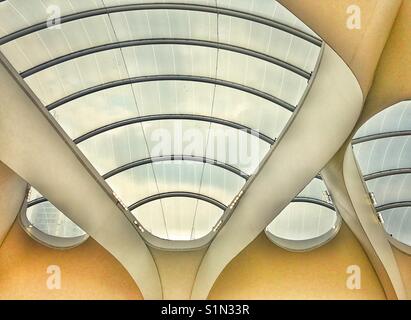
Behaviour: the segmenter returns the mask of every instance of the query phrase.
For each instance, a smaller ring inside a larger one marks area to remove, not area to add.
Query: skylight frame
[[[317,39],[313,36],[309,35],[302,31],[295,29],[296,30],[299,37],[301,37],[308,41],[317,45],[321,45],[322,43],[322,41]],[[314,77],[315,76],[315,72],[314,71],[309,80],[309,85],[305,91],[304,97],[306,95],[309,90],[310,84],[313,81],[311,81]],[[275,22],[274,24],[276,24],[281,31],[282,29],[280,28],[285,28],[285,29],[289,28],[294,29],[294,28],[286,26],[287,25],[281,26],[281,22],[278,26],[278,23]],[[223,13],[219,12],[223,9],[220,8],[210,7],[218,10],[219,15]],[[321,55],[320,53],[317,63],[317,68],[321,59]],[[221,226],[223,224],[222,219],[218,224],[218,226]],[[270,19],[262,18],[265,24],[268,20]],[[276,142],[274,141],[276,140],[272,139],[270,144],[274,144]],[[305,39],[306,35],[311,39],[311,41],[306,39]],[[300,102],[300,106],[302,103],[302,102],[304,99],[302,98]],[[230,10],[230,12],[234,10],[227,9],[227,10]],[[154,244],[157,241],[153,241]],[[223,11],[226,10],[225,8]],[[293,34],[292,32],[289,33]],[[153,4],[156,5],[158,4]],[[297,108],[298,110],[298,105]],[[294,107],[293,110],[294,112]]]

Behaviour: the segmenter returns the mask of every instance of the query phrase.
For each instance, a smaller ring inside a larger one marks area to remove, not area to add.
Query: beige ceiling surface
[[[366,95],[373,81],[373,75],[383,49],[401,4],[402,0],[320,0],[278,0],[316,32],[335,50],[340,54],[343,59],[350,67],[360,83],[365,96]],[[347,22],[351,15],[347,12],[352,5],[357,6],[361,11],[361,25],[360,29],[348,29]]]

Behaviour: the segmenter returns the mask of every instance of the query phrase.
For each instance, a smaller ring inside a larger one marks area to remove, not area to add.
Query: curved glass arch
[[[5,27],[0,34],[0,37],[14,33],[31,26],[45,22],[49,19],[53,9],[52,5],[58,5],[60,10],[58,12],[65,22],[65,17],[73,14],[85,12],[88,10],[95,10],[117,6],[137,4],[135,0],[92,0],[85,3],[69,3],[60,0],[46,1],[33,0],[29,2],[22,0],[8,0],[6,4],[0,8],[0,16],[4,22]],[[250,0],[238,0],[234,2],[230,0],[176,0],[172,3],[179,4],[190,4],[207,6],[211,8],[215,7],[224,8],[242,12],[257,16],[264,17],[270,20],[274,20],[287,26],[292,27],[315,36],[315,33],[312,31],[290,12],[276,1],[266,0]],[[167,3],[167,1],[161,0],[148,0],[143,3],[150,4],[156,4]],[[100,10],[97,14],[102,14],[108,12],[104,10]],[[22,36],[19,33],[17,37]],[[40,29],[46,28],[42,26]]]
[[[309,203],[293,202],[283,210],[272,222],[266,230],[280,238],[297,241],[303,241],[308,240],[322,236],[335,226],[337,219],[335,211],[325,207]]]
[[[83,236],[85,235],[85,232],[75,224],[49,202],[45,201],[32,206],[28,207],[26,212],[27,218],[31,223],[35,227],[44,233],[55,237],[72,238]]]
[[[168,240],[174,240],[187,241],[202,238],[209,234],[222,216],[224,212],[219,208],[207,202],[191,198],[178,197],[174,197],[150,202],[132,211],[133,214],[146,230],[156,237]]]
[[[156,157],[165,155],[182,154],[210,158],[233,166],[248,174],[253,174],[264,156],[268,152],[270,145],[243,131],[205,122],[186,120],[162,120],[149,122],[133,124],[105,132],[78,144],[79,148],[90,161],[100,174],[104,175],[112,170],[134,161],[150,157]]]
[[[50,112],[73,140],[80,136],[105,125],[134,117],[158,114],[191,114],[215,117],[245,125],[274,139],[279,136],[282,130],[291,116],[291,112],[264,99],[248,93],[235,89],[213,84],[188,81],[171,81],[147,82],[120,86],[97,92],[69,102]]]
[[[135,10],[105,14],[102,10],[99,15],[95,15],[72,21],[62,23],[58,28],[45,28],[33,33],[26,34],[3,44],[3,52],[16,67],[17,71],[23,71],[50,60],[67,54],[71,52],[80,51],[90,47],[113,43],[117,41],[125,41],[133,39],[158,38],[182,38],[215,41],[252,49],[286,61],[290,59],[291,64],[311,72],[315,66],[315,55],[319,54],[318,46],[283,30],[277,29],[263,24],[242,18],[224,15],[223,10],[219,14],[192,10],[188,7],[181,10],[170,5],[168,9],[144,10]],[[296,27],[296,18],[290,13],[284,20],[284,15],[278,14],[267,18],[275,21],[276,16],[279,18],[279,22],[292,28]],[[222,2],[222,8],[230,9],[232,5]],[[202,3],[214,10],[216,4]],[[275,5],[276,12],[280,6],[272,1]],[[126,4],[135,4],[134,0]],[[245,10],[238,7],[234,10]],[[291,58],[286,57],[291,52]],[[159,1],[152,1],[153,5]],[[255,7],[262,7],[261,3]],[[24,50],[31,47],[31,51]],[[286,50],[290,47],[295,50]],[[307,57],[311,58],[308,63]],[[42,52],[46,52],[45,56]]]
[[[409,136],[403,136],[374,140],[360,143],[353,148],[356,155],[356,158],[361,168],[363,174],[366,175],[378,172],[383,171],[401,168],[411,168],[411,157],[409,156],[411,153],[411,135]],[[379,161],[375,161],[375,159],[379,159]]]
[[[316,199],[317,200],[327,202],[328,200],[326,197],[327,189],[322,179],[322,178],[319,177],[314,179],[301,191],[297,197],[304,198]]]
[[[44,244],[55,248],[64,249],[72,248],[81,244],[88,239],[88,235],[78,226],[68,218],[51,203],[40,194],[37,190],[32,187],[29,188],[26,200],[26,206],[23,207],[20,213],[20,220],[26,232],[36,240]]]
[[[409,207],[395,208],[393,209],[381,211],[381,215],[382,215],[386,232],[402,243],[407,244],[405,245],[411,246],[411,232],[410,234],[411,226],[411,206]]]
[[[88,88],[123,79],[156,75],[182,75],[215,78],[235,83],[261,91],[271,95],[294,106],[298,104],[308,84],[306,79],[288,70],[260,59],[220,49],[185,45],[148,45],[143,46],[109,50],[77,58],[46,69],[26,78],[26,81],[44,105],[48,105],[70,95]],[[237,65],[242,65],[246,68],[241,70]]]
[[[157,162],[133,168],[109,178],[107,181],[116,194],[123,200],[124,204],[128,207],[139,201],[159,193],[182,192],[198,193],[218,201],[228,206],[231,201],[239,192],[244,185],[246,180],[239,176],[227,170],[208,164],[193,162],[182,160],[174,160],[170,161]]]
[[[31,1],[17,0],[8,0],[3,3],[0,8],[0,19],[1,23],[0,34],[0,38],[17,31],[48,20],[51,13],[59,11],[60,15],[64,16],[72,14],[100,8],[104,7],[104,4],[100,0],[80,1],[71,2],[58,0],[57,1],[53,0],[53,1],[48,0],[44,1],[35,0]],[[58,9],[56,9],[55,5],[58,5]]]
[[[285,249],[293,251],[304,251],[313,249],[318,247],[332,239],[338,232],[341,220],[330,202],[330,199],[325,199],[325,195],[329,193],[324,183],[320,178],[314,178],[297,196],[267,227],[265,231],[268,238],[277,245]]]
[[[369,191],[373,194],[374,205],[382,218],[383,225],[388,234],[401,243],[410,246],[411,228],[409,221],[409,211],[407,205],[411,203],[411,135],[405,134],[411,131],[411,101],[403,101],[380,112],[367,121],[357,132],[353,141],[353,150]]]

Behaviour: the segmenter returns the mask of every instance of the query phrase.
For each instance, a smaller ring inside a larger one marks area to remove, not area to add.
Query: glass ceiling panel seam
[[[354,145],[362,143],[381,139],[406,136],[411,136],[411,130],[403,130],[401,131],[396,131],[386,132],[374,134],[369,135],[357,138],[352,139],[352,145]]]
[[[139,107],[139,103],[137,99],[134,86],[130,83],[133,99],[139,116],[141,116],[140,108]],[[162,202],[160,201],[162,216],[165,229],[165,233],[168,239],[169,236],[166,217],[165,216],[165,212],[164,207]],[[129,70],[128,65],[124,56],[123,48],[119,49],[128,78],[130,78],[130,74]],[[144,139],[145,145],[147,149],[148,154],[151,155],[150,152],[149,143],[148,143],[144,127],[141,122],[140,125]],[[108,19],[113,32],[117,42],[119,41],[118,35],[111,18],[111,14],[107,14]],[[150,164],[153,175],[156,187],[158,194],[160,191],[156,172],[154,168],[152,164]],[[104,0],[101,0],[104,8],[107,8]]]
[[[411,207],[411,201],[402,201],[398,202],[390,203],[379,206],[376,207],[376,211],[378,212],[387,210],[392,209],[406,207]]]
[[[364,175],[364,179],[365,181],[369,181],[375,179],[391,176],[396,175],[406,174],[410,174],[411,172],[411,168],[398,168],[394,169],[390,169],[376,172]]]
[[[124,85],[157,81],[189,81],[213,84],[219,85],[242,91],[262,98],[274,103],[293,113],[296,107],[283,100],[269,94],[253,88],[233,82],[224,80],[200,76],[182,75],[152,75],[150,76],[146,76],[136,77],[118,80],[102,84],[82,90],[60,99],[46,106],[47,110],[52,110],[64,104],[93,93],[112,88]]]
[[[227,206],[215,199],[199,193],[187,192],[179,192],[170,192],[160,193],[143,199],[136,202],[128,207],[128,211],[132,211],[146,204],[151,202],[168,198],[191,198],[204,201],[209,203],[219,208],[224,211],[227,209]]]
[[[112,123],[101,127],[87,133],[73,140],[74,144],[78,144],[100,134],[107,132],[114,129],[130,125],[135,124],[152,121],[171,120],[189,120],[206,122],[218,124],[236,129],[245,131],[249,134],[258,138],[271,145],[275,143],[275,139],[273,139],[246,126],[231,121],[218,118],[201,115],[185,114],[160,114],[156,115],[152,115],[136,117]]]
[[[320,47],[323,44],[321,40],[305,32],[279,22],[275,21],[256,15],[236,10],[211,6],[194,4],[156,3],[150,4],[137,4],[123,5],[94,9],[72,14],[61,17],[61,24],[94,16],[120,12],[143,10],[157,10],[161,9],[166,10],[183,10],[205,12],[224,15],[243,19],[269,26],[288,33],[298,37],[315,45]],[[0,38],[0,45],[3,45],[9,42],[24,36],[47,28],[48,21],[44,21],[11,33]]]
[[[216,54],[216,59],[214,79],[216,80],[218,76],[219,67],[220,45],[220,35],[219,31],[220,21],[219,19],[220,15],[218,12],[216,15],[216,37],[217,41]],[[214,109],[217,87],[215,83],[213,87],[212,103],[211,101],[210,116],[213,117],[214,115]],[[197,200],[194,212],[193,224],[191,229],[190,240],[193,236],[194,232],[195,221],[197,216],[199,200]],[[204,154],[206,154],[208,149],[209,142],[211,129],[212,127],[212,123],[209,123],[206,142],[204,148]],[[202,170],[200,179],[200,183],[198,189],[198,193],[200,193],[203,185],[205,168],[205,164],[204,163]],[[218,0],[214,0],[215,6],[218,10]]]
[[[170,155],[166,156],[151,157],[131,162],[120,167],[112,170],[102,176],[105,179],[107,179],[128,170],[152,163],[156,163],[170,161],[180,161],[197,162],[211,165],[222,168],[235,174],[247,180],[250,178],[250,175],[233,166],[214,159],[199,156],[183,155]]]
[[[114,42],[94,47],[84,49],[67,54],[53,59],[40,64],[20,73],[21,77],[25,78],[43,70],[77,58],[96,53],[116,49],[149,45],[188,45],[220,49],[245,55],[262,60],[266,62],[271,63],[290,71],[308,80],[311,78],[311,73],[275,57],[249,49],[233,45],[205,40],[201,40],[177,38],[153,38],[149,39],[140,39]]]

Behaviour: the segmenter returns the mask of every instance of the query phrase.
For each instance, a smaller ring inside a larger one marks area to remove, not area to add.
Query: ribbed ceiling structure
[[[316,248],[328,241],[338,232],[341,220],[340,216],[336,212],[332,202],[331,197],[321,177],[317,177],[309,183],[303,191],[280,213],[266,229],[266,233],[270,240],[280,246],[290,250],[299,251],[304,251]]]
[[[59,124],[108,184],[121,204],[135,215],[140,228],[158,239],[188,241],[203,238],[213,233],[227,218],[246,184],[258,170],[260,164],[304,98],[321,56],[322,41],[290,12],[273,0],[235,1],[214,0],[182,1],[128,1],[124,0],[82,1],[69,0],[43,1],[10,0],[0,3],[0,50]],[[28,221],[41,231],[59,237],[74,237],[85,234],[33,188],[28,197]],[[311,216],[311,204],[298,203],[299,208]],[[314,215],[314,220],[321,224],[321,218]]]
[[[388,234],[400,242],[409,246],[411,245],[411,141],[411,101],[403,101],[377,114],[362,126],[355,136],[353,142],[354,151],[369,191],[372,195],[377,212],[381,214],[384,227]]]

